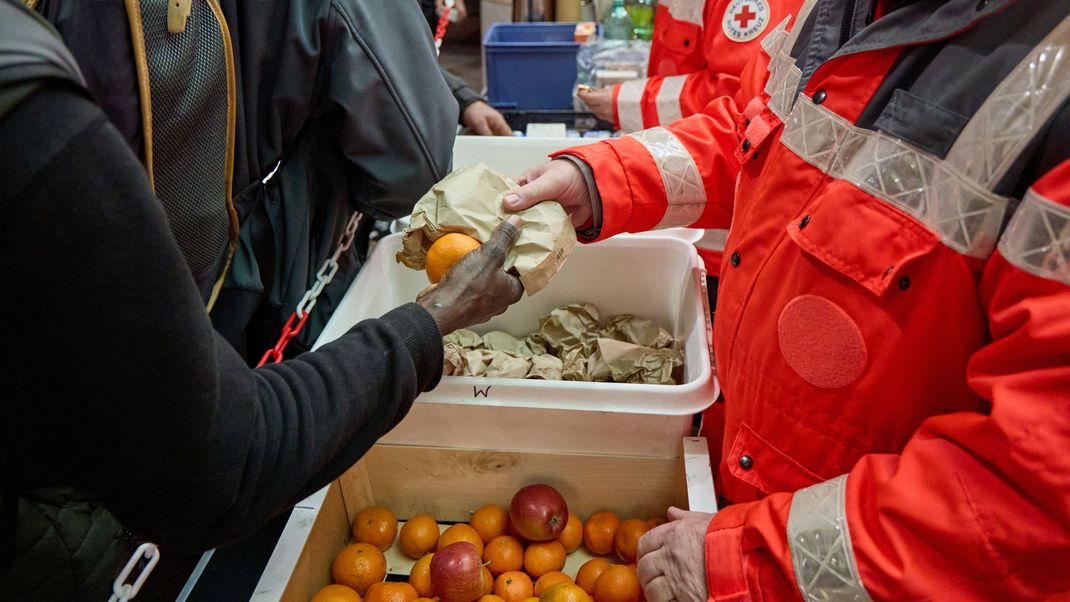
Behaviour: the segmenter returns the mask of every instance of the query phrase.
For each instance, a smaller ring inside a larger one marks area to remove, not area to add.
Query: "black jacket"
[[[55,65],[44,64],[38,71],[4,67],[4,46],[0,43],[0,100],[13,88],[21,92],[0,119],[0,164],[5,166],[0,192],[0,274],[7,284],[0,307],[8,319],[0,360],[4,389],[0,413],[0,487],[29,494],[42,488],[66,487],[90,494],[137,534],[166,545],[199,551],[240,537],[339,475],[406,414],[414,397],[436,385],[442,366],[441,338],[432,317],[419,306],[405,305],[376,320],[364,321],[334,343],[288,362],[254,370],[212,329],[197,290],[138,161],[119,132],[70,76],[57,75]],[[40,549],[38,540],[18,540],[15,567],[0,576],[0,598],[64,599],[91,579],[113,579],[111,570],[84,569],[53,554],[76,554],[71,542],[55,541],[52,549]],[[41,27],[10,0],[0,0],[0,27]]]

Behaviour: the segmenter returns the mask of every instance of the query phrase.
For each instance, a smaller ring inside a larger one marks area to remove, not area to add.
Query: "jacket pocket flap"
[[[873,197],[845,182],[840,181],[832,184],[826,194],[812,206],[807,214],[787,226],[788,236],[806,252],[826,265],[863,286],[878,296],[883,295],[904,265],[916,258],[929,253],[939,242],[937,236],[911,217],[885,202]]]

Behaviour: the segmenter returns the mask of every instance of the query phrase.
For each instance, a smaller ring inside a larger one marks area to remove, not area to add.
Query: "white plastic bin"
[[[463,377],[444,377],[436,389],[419,397],[407,417],[381,441],[390,444],[495,449],[613,453],[671,458],[678,454],[680,437],[688,434],[693,416],[711,404],[718,393],[710,362],[708,309],[701,263],[692,245],[676,238],[649,238],[612,239],[595,245],[578,245],[554,280],[535,296],[525,297],[504,314],[479,327],[476,331],[502,330],[518,336],[536,331],[538,319],[557,307],[578,301],[596,304],[604,317],[628,313],[655,320],[683,341],[685,361],[682,385],[653,385]],[[396,264],[394,257],[402,242],[400,233],[382,239],[327,325],[316,346],[339,337],[360,320],[377,317],[414,298],[428,283],[425,273]]]
[[[519,178],[524,171],[547,160],[549,154],[563,149],[586,144],[597,143],[599,139],[587,138],[540,138],[473,136],[458,136],[455,141],[453,166],[455,169],[477,164],[481,162],[498,171],[514,179]],[[704,231],[699,229],[679,228],[672,228],[640,234],[630,234],[625,236],[634,237],[674,237],[693,243],[701,238]]]

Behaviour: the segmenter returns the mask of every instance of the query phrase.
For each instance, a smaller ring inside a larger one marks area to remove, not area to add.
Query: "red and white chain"
[[[274,347],[267,350],[257,365],[258,368],[269,362],[277,363],[283,360],[283,352],[288,343],[301,332],[312,310],[316,305],[318,297],[333,279],[339,268],[339,260],[342,254],[349,250],[352,245],[356,231],[362,217],[361,213],[355,211],[350,217],[337,246],[332,256],[325,261],[316,275],[316,281],[303,297],[281,330],[280,337]]]

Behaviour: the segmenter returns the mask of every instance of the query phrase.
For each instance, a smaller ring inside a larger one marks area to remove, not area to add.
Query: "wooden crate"
[[[315,592],[331,582],[330,565],[335,555],[349,542],[349,524],[358,511],[375,503],[392,509],[401,520],[425,512],[444,522],[467,522],[471,511],[488,502],[507,506],[513,493],[522,486],[539,481],[551,484],[563,494],[571,511],[585,518],[598,510],[611,510],[623,517],[661,516],[669,505],[707,511],[715,510],[712,478],[704,438],[685,438],[678,458],[587,454],[469,450],[452,448],[376,445],[362,460],[324,490],[297,506],[251,599],[307,602]],[[391,574],[406,574],[412,563],[388,551]]]

